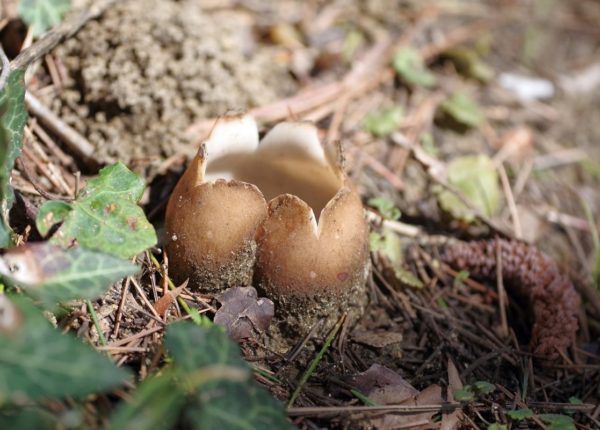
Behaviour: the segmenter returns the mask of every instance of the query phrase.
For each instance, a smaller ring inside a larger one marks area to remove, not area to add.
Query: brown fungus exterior
[[[321,145],[315,125],[302,122],[280,123],[259,142],[256,124],[250,116],[227,117],[216,126],[177,185],[168,204],[166,224],[171,273],[179,282],[189,278],[192,285],[208,293],[233,286],[247,286],[253,281],[258,290],[275,302],[276,332],[280,330],[285,337],[303,336],[319,321],[324,321],[321,329],[329,329],[344,313],[352,323],[361,315],[367,301],[365,284],[369,266],[368,241],[368,228],[360,198],[343,172],[339,145]],[[314,212],[320,213],[318,222]]]
[[[368,228],[364,220],[362,204],[356,192],[344,185],[322,212],[317,232],[315,231],[310,208],[298,197],[288,194],[277,197],[270,202],[268,216],[259,228],[257,236],[258,253],[255,276],[258,285],[276,304],[279,319],[284,322],[284,329],[301,335],[306,333],[320,320],[324,320],[327,330],[345,313],[352,322],[362,314],[366,302],[365,283],[368,272],[368,248],[367,244]]]

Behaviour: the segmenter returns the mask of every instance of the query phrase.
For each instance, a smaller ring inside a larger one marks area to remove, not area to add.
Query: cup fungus
[[[352,321],[360,315],[366,303],[365,283],[368,272],[368,229],[361,200],[343,171],[341,151],[338,145],[320,143],[316,126],[305,122],[287,122],[278,124],[259,141],[256,123],[251,116],[228,116],[218,122],[178,183],[168,203],[166,219],[170,273],[180,281],[190,278],[190,285],[211,293],[228,287],[254,285],[274,302],[276,319],[285,323],[286,329],[297,334],[304,334],[321,319],[326,321],[325,327],[329,327],[345,312]]]

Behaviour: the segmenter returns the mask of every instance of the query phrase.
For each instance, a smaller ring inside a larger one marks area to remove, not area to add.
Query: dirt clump
[[[195,119],[220,115],[231,109],[242,109],[267,103],[293,91],[293,82],[284,67],[275,63],[269,49],[253,45],[249,17],[237,12],[207,12],[194,1],[134,0],[116,3],[99,21],[89,23],[75,37],[56,49],[56,56],[64,62],[69,75],[64,89],[49,104],[70,125],[86,136],[97,149],[96,157],[100,162],[111,163],[120,160],[134,167],[155,165],[163,158],[182,150],[185,143],[184,131]]]

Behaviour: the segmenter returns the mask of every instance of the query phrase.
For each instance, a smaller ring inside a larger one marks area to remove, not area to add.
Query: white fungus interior
[[[329,166],[309,157],[292,156],[288,157],[284,154],[258,150],[252,153],[235,153],[223,155],[217,159],[208,161],[204,180],[211,181],[218,179],[237,180],[256,185],[268,201],[282,194],[291,194],[297,196],[309,205],[313,210],[314,214],[318,217],[325,206],[335,195],[341,186],[341,181]]]

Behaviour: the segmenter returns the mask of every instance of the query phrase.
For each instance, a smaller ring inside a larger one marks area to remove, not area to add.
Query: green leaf
[[[568,400],[570,404],[575,405],[582,405],[584,404],[582,400],[575,396],[570,396]]]
[[[358,390],[354,389],[350,389],[351,393],[358,399],[363,402],[366,406],[377,406],[377,403],[370,399],[369,397]]]
[[[454,399],[457,401],[463,401],[465,402],[472,401],[475,397],[473,392],[470,386],[466,385],[464,388],[456,390],[453,393]]]
[[[139,268],[128,261],[120,259],[110,255],[84,249],[79,247],[65,250],[57,246],[46,243],[32,243],[11,250],[0,257],[0,274],[7,283],[22,288],[28,294],[42,301],[48,308],[52,308],[56,303],[77,299],[93,299],[103,294],[111,284],[127,276],[137,272]]]
[[[124,383],[128,376],[128,372],[116,366],[105,356],[97,352],[77,339],[68,335],[63,335],[53,328],[36,307],[23,297],[14,297],[9,298],[5,295],[0,295],[0,312],[3,316],[0,326],[0,399],[0,405],[7,403],[41,400],[56,397],[82,397],[89,394],[107,391]]]
[[[383,197],[373,197],[368,200],[368,205],[378,210],[383,217],[387,219],[394,220],[400,218],[401,214],[400,210],[398,209],[390,199]]]
[[[251,384],[246,384],[227,382],[213,385],[210,390],[204,390],[204,395],[200,394],[194,397],[189,408],[185,409],[184,416],[185,428],[200,430],[211,429],[234,430],[254,430],[271,429],[292,430],[296,429],[285,416],[282,405],[263,389]]]
[[[521,409],[508,411],[505,413],[512,419],[518,421],[526,419],[531,418],[534,416],[533,411],[527,408],[523,408],[525,409]]]
[[[73,208],[70,204],[62,201],[48,201],[41,206],[36,219],[36,225],[38,232],[45,237],[53,226],[64,221]]]
[[[123,429],[134,430],[158,430],[163,429],[168,430],[173,428],[181,413],[182,408],[185,402],[185,391],[177,384],[174,371],[169,370],[160,375],[148,378],[136,389],[130,402],[121,404],[110,421],[109,429],[119,430]]]
[[[364,35],[360,32],[356,30],[351,30],[346,36],[343,43],[342,47],[341,52],[342,57],[346,63],[350,63],[356,54],[358,50],[364,43]]]
[[[490,394],[496,390],[496,389],[495,385],[486,381],[478,381],[473,384],[473,386],[474,390],[478,393],[483,394],[485,395]]]
[[[378,234],[370,235],[369,239],[370,241],[371,250],[375,252],[380,251],[385,257],[389,259],[392,265],[399,265],[403,262],[402,245],[401,240],[399,235],[393,231],[387,228],[382,228],[382,234]]]
[[[8,215],[14,201],[14,194],[10,183],[10,179],[15,160],[20,154],[22,146],[23,131],[27,116],[24,104],[25,89],[24,84],[24,70],[17,69],[11,72],[5,87],[0,93],[0,248],[8,248],[12,243],[12,231],[9,226]]]
[[[450,49],[443,53],[442,57],[452,62],[459,73],[469,78],[474,79],[482,83],[487,83],[494,77],[494,71],[489,66],[482,61],[477,50],[465,47],[457,47],[459,48]]]
[[[491,159],[485,155],[457,157],[448,164],[448,184],[460,192],[471,204],[475,208],[488,217],[493,216],[499,208],[500,200],[500,190],[497,173]],[[456,218],[470,222],[475,218],[472,212],[451,190],[442,190],[437,197],[441,207]]]
[[[507,430],[507,426],[504,424],[497,423],[493,423],[489,425],[488,424],[487,430]]]
[[[184,420],[189,428],[198,429],[264,429],[268,428],[293,429],[284,412],[281,404],[262,388],[258,387],[252,376],[251,369],[241,357],[238,345],[231,341],[220,327],[214,325],[201,327],[186,321],[173,323],[168,327],[165,345],[172,355],[176,366],[185,373],[185,382],[194,394],[189,408],[184,411]]]
[[[565,415],[555,414],[540,414],[539,417],[543,422],[549,425],[545,428],[548,430],[577,430],[571,417]]]
[[[465,270],[460,270],[462,271],[458,272],[454,279],[453,284],[454,287],[456,288],[462,285],[466,279],[468,279],[470,275],[470,272]]]
[[[398,50],[395,54],[393,60],[393,67],[400,78],[407,84],[428,87],[435,85],[436,81],[435,76],[428,70],[420,53],[414,49],[409,47],[405,47]]]
[[[63,16],[71,7],[71,0],[20,0],[18,12],[21,17],[27,24],[31,26],[32,30],[34,36],[39,36],[60,22]]]
[[[143,211],[137,204],[143,193],[145,185],[143,179],[129,170],[121,162],[101,169],[98,177],[90,181],[77,200],[70,205],[70,209],[54,201],[46,202],[40,209],[36,222],[39,231],[49,231],[52,221],[63,221],[62,225],[50,240],[53,243],[68,247],[76,241],[83,247],[108,253],[123,258],[129,258],[156,244],[157,239],[154,229],[145,216]]]
[[[462,92],[455,92],[441,104],[441,108],[444,113],[448,115],[457,122],[467,127],[477,127],[483,122],[484,117],[475,101],[466,94]]]
[[[394,266],[394,273],[397,279],[403,284],[410,287],[419,289],[425,286],[423,282],[411,272],[407,270],[400,266]]]
[[[0,429],[17,429],[54,430],[61,427],[57,418],[49,412],[37,407],[25,407],[21,408],[14,408],[14,410],[0,410]]]
[[[403,116],[402,109],[399,107],[393,107],[387,109],[371,112],[363,119],[362,124],[363,129],[375,136],[380,137],[386,136],[392,133],[399,127]]]

